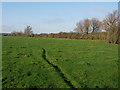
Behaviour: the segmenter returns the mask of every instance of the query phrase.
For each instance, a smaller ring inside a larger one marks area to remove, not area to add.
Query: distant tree
[[[118,14],[116,9],[115,11],[112,12],[114,13],[110,13],[104,18],[103,23],[104,28],[106,31],[110,31],[113,26],[116,25],[117,25],[118,21]]]
[[[92,18],[92,20],[90,22],[91,32],[92,30],[91,34],[92,33],[96,32],[100,30],[101,23],[98,19],[94,18]]]
[[[24,34],[28,35],[32,35],[33,33],[32,28],[29,26],[27,26],[24,31]]]
[[[89,19],[85,19],[83,23],[84,27],[85,33],[88,34],[90,26],[90,20]]]
[[[107,42],[112,43],[118,44],[119,43],[118,36],[119,36],[118,31],[118,13],[116,9],[115,11],[112,12],[114,13],[109,13],[107,17],[105,17],[103,21],[103,25],[105,29],[108,33],[108,35]]]
[[[83,33],[84,31],[84,26],[82,21],[78,22],[76,25],[77,27],[73,30],[79,33]]]

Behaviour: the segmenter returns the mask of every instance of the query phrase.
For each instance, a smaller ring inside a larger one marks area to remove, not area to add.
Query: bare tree
[[[101,23],[98,19],[94,18],[92,18],[91,22],[90,20],[90,25],[92,33],[93,33],[100,30]]]
[[[103,25],[105,29],[108,33],[108,35],[107,42],[112,43],[118,44],[119,43],[118,36],[119,36],[118,33],[118,14],[116,9],[115,11],[112,12],[114,13],[109,13],[107,17],[105,19],[104,17],[103,24]]]
[[[89,19],[85,19],[83,23],[84,27],[85,33],[88,34],[90,25],[90,20]]]
[[[116,9],[115,11],[112,12],[114,13],[109,13],[107,17],[105,17],[103,21],[103,25],[106,31],[110,31],[113,26],[116,25],[117,25],[118,21],[117,23],[118,19],[118,14]]]
[[[32,28],[29,26],[27,26],[24,31],[24,34],[29,35],[33,34]]]
[[[79,33],[83,33],[84,32],[84,28],[83,23],[82,21],[78,22],[76,25],[77,27],[73,30]]]

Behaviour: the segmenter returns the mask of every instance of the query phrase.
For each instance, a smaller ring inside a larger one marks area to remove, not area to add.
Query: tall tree
[[[113,26],[116,25],[117,25],[118,21],[118,14],[116,9],[115,11],[112,12],[114,13],[110,13],[104,18],[103,23],[103,25],[106,31],[110,31]]]
[[[87,35],[89,33],[90,21],[89,19],[85,19],[83,23],[85,32]]]
[[[90,20],[90,25],[92,33],[93,33],[100,30],[101,23],[98,19],[94,18],[92,18],[91,22]]]
[[[32,28],[29,26],[27,26],[24,31],[24,34],[29,35],[33,34]]]
[[[73,30],[79,33],[83,33],[84,32],[84,28],[83,23],[84,22],[80,21],[76,24],[77,27]]]
[[[118,13],[116,9],[115,11],[112,12],[114,13],[109,13],[107,17],[106,18],[105,17],[103,21],[103,25],[105,29],[108,33],[108,35],[107,42],[111,43],[115,43],[115,44],[119,43],[118,36],[119,36],[118,31]]]

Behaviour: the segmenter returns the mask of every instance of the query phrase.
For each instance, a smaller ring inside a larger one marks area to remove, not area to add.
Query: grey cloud
[[[97,11],[101,12],[105,12],[107,11],[103,8],[99,6],[93,5],[95,6],[91,6]]]
[[[12,26],[4,25],[2,25],[2,32],[4,33],[8,33],[13,31],[14,30],[16,29]]]
[[[47,23],[49,24],[60,23],[64,22],[64,20],[60,18],[54,18],[56,19],[48,20]]]

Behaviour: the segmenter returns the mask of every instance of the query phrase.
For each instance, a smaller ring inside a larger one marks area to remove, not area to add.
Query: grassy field
[[[80,40],[58,39],[43,38],[21,37],[7,37],[7,36],[2,38],[2,72],[3,76],[2,81],[3,88],[117,88],[118,86],[118,65],[117,67],[118,61],[118,46],[114,44],[107,44],[103,41],[98,41]]]

